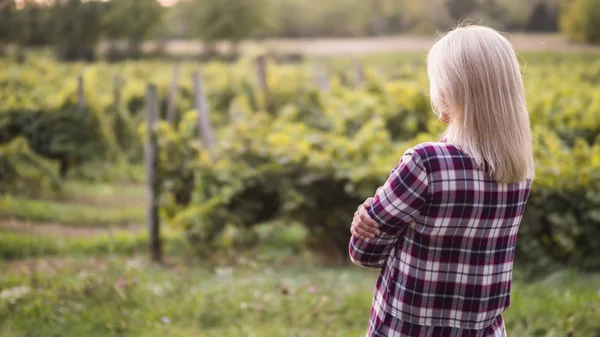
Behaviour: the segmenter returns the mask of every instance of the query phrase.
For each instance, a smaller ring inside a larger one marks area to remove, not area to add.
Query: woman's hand
[[[372,219],[368,213],[368,208],[373,204],[373,198],[369,198],[361,205],[360,205],[354,215],[350,231],[354,237],[363,240],[373,238],[380,233],[378,228],[379,226],[377,222]]]

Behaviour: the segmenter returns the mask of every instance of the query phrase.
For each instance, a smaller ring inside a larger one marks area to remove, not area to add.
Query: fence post
[[[318,89],[322,92],[327,92],[329,89],[329,82],[328,78],[324,75],[320,68],[315,68],[315,79]]]
[[[113,95],[113,99],[116,112],[119,108],[121,103],[121,87],[122,85],[120,77],[116,74],[113,78],[114,88]]]
[[[357,85],[358,87],[362,87],[364,83],[364,71],[362,65],[358,60],[355,64],[356,77]]]
[[[176,98],[179,87],[179,74],[180,70],[179,64],[176,64],[173,70],[173,75],[170,87],[167,104],[167,120],[170,125],[175,125],[176,102]]]
[[[269,91],[268,83],[267,78],[267,59],[265,55],[261,55],[256,58],[257,73],[259,85],[261,90],[263,94],[263,98],[264,106],[265,110],[268,111],[270,106]]]
[[[145,160],[147,176],[147,215],[149,239],[149,249],[152,262],[162,262],[162,253],[160,235],[160,230],[158,206],[159,192],[158,165],[158,148],[155,130],[158,119],[158,106],[157,89],[154,84],[149,84],[147,88],[146,100],[147,127],[145,153]]]
[[[197,111],[197,115],[200,132],[202,138],[206,146],[209,150],[213,148],[214,142],[212,127],[211,121],[210,120],[209,109],[203,85],[202,78],[199,72],[194,72],[193,75],[194,90],[195,102],[195,107]]]
[[[78,98],[77,105],[77,110],[81,112],[84,109],[85,105],[84,83],[83,77],[84,76],[80,75],[78,77],[77,98]]]

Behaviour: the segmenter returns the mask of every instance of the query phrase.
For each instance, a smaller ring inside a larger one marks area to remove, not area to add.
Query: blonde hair
[[[430,81],[431,99],[433,109],[438,115],[443,114],[449,117],[449,123],[445,136],[447,142],[458,147],[475,159],[478,164],[483,166],[492,178],[501,183],[515,182],[534,178],[534,169],[531,131],[520,68],[514,49],[508,40],[495,30],[484,26],[472,25],[455,28],[437,41],[427,56],[427,70]]]

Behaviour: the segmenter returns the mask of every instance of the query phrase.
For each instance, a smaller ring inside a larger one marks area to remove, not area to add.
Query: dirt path
[[[259,42],[254,41],[246,42],[241,45],[242,50],[247,51],[257,47],[261,47],[278,51],[299,53],[309,56],[344,56],[383,53],[426,52],[436,40],[436,35],[430,36],[391,36],[364,38],[326,38],[304,39],[270,39]],[[507,34],[508,38],[519,52],[542,52],[546,51],[559,52],[600,52],[600,46],[583,45],[571,43],[558,34]],[[193,41],[186,40],[184,41],[172,41],[167,44],[167,50],[171,53],[180,55],[189,54],[199,54],[202,48],[200,43]],[[226,48],[222,43],[219,48]]]
[[[57,223],[35,223],[24,221],[10,219],[0,221],[0,229],[2,229],[18,233],[29,233],[34,235],[47,236],[47,235],[71,238],[84,237],[88,237],[105,234],[118,231],[126,231],[137,232],[143,229],[141,226],[134,225],[128,226],[92,227],[82,227],[68,226]]]

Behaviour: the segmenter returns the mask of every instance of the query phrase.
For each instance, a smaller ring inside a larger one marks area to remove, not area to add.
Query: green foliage
[[[0,194],[10,193],[35,194],[45,190],[59,190],[60,186],[60,182],[57,166],[32,151],[24,138],[20,137],[0,146]]]
[[[188,7],[187,16],[187,21],[190,26],[190,30],[194,37],[198,37],[207,44],[211,45],[218,41],[230,41],[235,45],[244,39],[253,38],[264,31],[268,27],[270,15],[268,15],[269,3],[267,0],[194,0],[188,3],[182,5]]]
[[[521,231],[521,238],[527,240],[538,238],[534,244],[528,243],[518,246],[519,254],[523,259],[551,260],[577,264],[589,269],[600,269],[600,261],[596,239],[600,237],[600,143],[588,144],[584,139],[578,139],[572,148],[567,148],[556,136],[549,132],[540,132],[536,156],[537,162],[537,179],[534,185]]]
[[[116,159],[122,150],[124,158],[132,151],[132,147],[140,147],[133,131],[135,127],[127,112],[120,111],[116,114],[107,99],[102,94],[94,95],[100,84],[95,82],[94,72],[84,77],[84,94],[85,106],[81,111],[78,107],[77,85],[77,75],[82,68],[70,66],[66,67],[59,66],[55,63],[44,60],[14,68],[0,75],[0,97],[4,103],[0,113],[0,143],[6,142],[20,136],[25,138],[32,149],[39,155],[59,162],[61,176],[65,176],[69,170],[86,162],[97,160]],[[12,63],[0,61],[5,67]]]
[[[3,2],[0,6],[0,53],[4,53],[4,45],[8,43],[14,42],[17,36],[16,32],[13,28],[16,24],[15,20],[16,12],[16,2],[13,0],[9,0]]]
[[[533,31],[557,31],[558,27],[559,1],[546,1],[542,0],[536,2],[530,12],[528,20],[527,29]]]
[[[185,229],[197,247],[209,248],[229,228],[236,228],[246,245],[256,239],[252,229],[265,222],[294,220],[305,225],[313,235],[307,237],[307,244],[343,257],[353,210],[383,182],[405,149],[420,142],[437,140],[444,127],[431,112],[422,56],[375,56],[366,61],[364,85],[357,87],[352,59],[323,60],[321,66],[330,73],[328,92],[319,92],[313,82],[309,65],[270,65],[268,73],[269,94],[266,98],[256,84],[254,57],[247,57],[232,65],[209,63],[202,70],[217,143],[209,153],[199,139],[190,76],[198,67],[192,63],[181,63],[182,80],[176,108],[176,126],[161,122],[158,128],[160,175],[162,181],[161,214],[170,223]],[[7,109],[0,110],[0,142],[5,143],[22,135],[35,153],[49,159],[68,158],[74,170],[68,175],[95,179],[144,180],[141,168],[128,169],[127,160],[140,160],[144,130],[144,94],[148,81],[158,84],[159,96],[166,97],[173,64],[154,62],[66,66],[33,58],[24,67],[0,60],[9,71],[0,74],[0,95]],[[600,64],[596,55],[530,54],[523,58],[525,87],[536,139],[537,178],[521,233],[520,255],[534,261],[560,261],[597,269],[597,197],[598,145],[600,96],[596,90],[600,79]],[[86,110],[76,111],[76,78],[85,68]],[[113,105],[113,77],[117,73],[124,78],[119,108]],[[165,99],[161,99],[161,112],[166,106]]]
[[[208,0],[179,1],[175,6],[164,8],[155,0],[84,1],[74,0],[49,1],[23,0],[18,2],[23,9],[15,12],[16,0],[6,0],[0,11],[0,41],[16,43],[20,46],[55,46],[59,57],[65,60],[82,59],[94,59],[95,47],[102,37],[108,39],[107,59],[116,60],[129,56],[141,57],[141,43],[147,39],[199,38],[208,44],[209,51],[213,51],[214,43],[223,40],[233,42],[234,52],[238,42],[250,38],[273,37],[354,36],[363,36],[408,33],[434,33],[437,29],[442,31],[464,19],[468,19],[490,25],[501,30],[542,30],[557,31],[556,0],[521,1],[517,0],[431,0],[425,3],[408,0],[373,0],[369,1],[351,0]],[[117,40],[127,40],[128,50],[123,50]],[[593,12],[586,14],[593,21]],[[435,8],[435,15],[430,14],[431,8]]]
[[[476,10],[478,6],[478,0],[446,0],[446,6],[449,12],[451,17],[454,21],[458,21],[469,17],[469,14]]]
[[[51,9],[52,23],[53,29],[52,42],[56,46],[59,59],[64,60],[77,60],[82,59],[90,61],[95,60],[95,48],[101,37],[101,21],[102,15],[105,10],[105,6],[103,2],[95,1],[66,0],[57,2]]]
[[[560,21],[561,31],[570,39],[578,42],[593,43],[600,43],[600,1],[596,0],[563,0]]]
[[[297,0],[273,0],[273,7],[275,16],[278,20],[277,25],[279,33],[285,36],[349,36],[364,35],[368,33],[372,9],[372,5],[368,2],[352,0],[348,1],[321,1],[317,7],[314,2]],[[397,10],[399,6],[395,6]]]
[[[12,16],[11,29],[14,35],[11,40],[21,46],[37,46],[48,45],[52,43],[52,16],[51,9],[44,3],[33,0],[25,0],[21,2],[23,8],[15,13],[16,15]]]
[[[251,257],[239,256],[237,266],[209,269],[177,264],[173,267],[156,267],[140,258],[82,259],[68,258],[44,265],[40,262],[31,276],[24,273],[3,274],[0,284],[2,299],[0,303],[0,334],[8,336],[65,335],[90,336],[102,335],[155,336],[217,336],[236,337],[242,335],[271,337],[292,335],[329,336],[357,336],[364,333],[377,274],[356,268],[325,269],[293,260],[294,266],[287,262],[274,263],[261,253]],[[529,284],[517,278],[513,283],[512,306],[504,313],[508,334],[516,337],[595,336],[599,328],[600,310],[597,292],[598,276],[563,272]]]
[[[308,236],[310,246],[342,259],[345,254],[348,236],[347,228],[357,205],[373,193],[385,180],[389,172],[406,149],[420,142],[438,140],[443,127],[430,110],[423,71],[408,67],[401,71],[400,79],[388,80],[375,69],[367,68],[367,81],[361,89],[346,88],[334,76],[329,93],[319,93],[308,89],[302,81],[282,80],[286,71],[274,69],[268,82],[284,84],[271,87],[272,112],[263,113],[254,98],[260,95],[251,86],[232,102],[238,114],[233,122],[221,128],[216,147],[210,152],[200,149],[197,139],[172,134],[163,138],[178,140],[164,147],[161,164],[170,186],[189,186],[191,180],[196,185],[190,202],[178,203],[174,189],[166,188],[163,200],[164,214],[174,225],[185,228],[197,247],[209,247],[228,225],[245,230],[277,218],[302,222],[313,235]],[[531,56],[525,75],[525,79],[536,137],[537,176],[521,234],[519,250],[524,259],[540,262],[555,261],[575,264],[592,269],[599,269],[597,240],[599,236],[596,210],[598,206],[598,161],[600,147],[595,143],[600,130],[596,108],[600,98],[593,87],[599,82],[594,73],[599,61],[576,56],[544,57]],[[167,174],[173,164],[195,174],[193,179],[181,180],[181,173]],[[190,144],[177,151],[170,146],[182,146],[181,142]]]
[[[145,39],[149,38],[160,24],[164,10],[156,0],[121,0],[110,2],[105,13],[101,18],[102,27],[102,33],[110,39],[128,39],[131,56],[139,57],[141,52],[141,44]],[[134,20],[131,18],[135,16]]]
[[[111,38],[130,38],[138,41],[143,39],[149,37],[153,30],[159,25],[162,11],[159,3],[155,0],[122,0],[109,4],[109,8],[106,13],[102,18],[102,22],[105,28],[105,34]],[[136,19],[131,21],[132,15],[135,15]]]
[[[26,138],[30,146],[38,153],[47,158],[57,160],[61,166],[61,174],[63,178],[69,168],[90,159],[105,157],[109,146],[101,129],[102,126],[93,112],[88,109],[81,111],[64,106],[54,111],[45,111],[35,110],[31,111],[17,110],[11,110],[3,111],[0,115],[0,125],[2,129],[6,128],[10,130],[2,135],[10,137],[10,132],[15,136],[22,136]]]
[[[125,38],[129,40],[130,50],[133,56],[139,56],[141,42],[149,37],[159,24],[164,10],[156,0],[121,0],[112,2],[69,0],[50,2],[41,2],[33,0],[20,1],[21,10],[15,11],[16,4],[15,0],[9,0],[4,2],[0,10],[0,42],[15,42],[21,46],[30,46],[51,45],[55,47],[59,59],[68,61],[73,60],[95,60],[96,47],[102,37],[113,39]],[[135,16],[135,20],[130,19]]]

